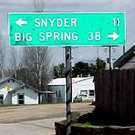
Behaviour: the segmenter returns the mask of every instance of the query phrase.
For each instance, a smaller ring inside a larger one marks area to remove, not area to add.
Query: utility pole
[[[123,45],[123,54],[125,54],[126,47],[127,46]]]
[[[112,65],[111,60],[112,62],[111,57],[111,46],[109,46],[109,70],[113,69],[112,68],[111,63]]]
[[[71,59],[71,48],[70,46],[66,46],[65,49],[65,59],[66,65],[65,70],[66,84],[66,120],[67,124],[66,129],[66,135],[70,135],[71,133],[71,109],[72,95],[72,75],[71,77],[72,72]]]

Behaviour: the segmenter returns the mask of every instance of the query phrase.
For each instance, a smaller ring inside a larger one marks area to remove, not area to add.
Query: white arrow
[[[116,40],[119,36],[116,32],[112,32],[114,33],[108,35],[108,38],[112,38],[112,40]]]
[[[22,27],[22,26],[27,24],[27,21],[25,21],[22,19],[18,19],[16,22],[17,25],[21,27]]]

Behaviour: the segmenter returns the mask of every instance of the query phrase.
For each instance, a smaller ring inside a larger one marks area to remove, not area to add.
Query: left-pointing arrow
[[[22,27],[27,24],[27,21],[26,21],[22,19],[18,19],[16,22],[17,25],[21,27]]]
[[[114,33],[108,35],[108,38],[112,38],[112,40],[115,40],[119,38],[119,36],[116,32],[112,32]]]

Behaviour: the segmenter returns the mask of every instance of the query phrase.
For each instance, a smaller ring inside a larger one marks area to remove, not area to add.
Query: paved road
[[[48,119],[38,120],[32,121],[28,121],[17,123],[1,124],[0,125],[0,135],[55,135],[54,124],[56,121],[60,121],[66,119],[63,117],[61,118],[56,118]]]
[[[0,107],[0,123],[12,123],[31,120],[36,120],[49,118],[64,117],[65,115],[65,104],[47,104],[45,105],[40,105],[24,106],[20,106],[4,107]],[[85,113],[90,111],[94,108],[93,107],[86,103],[80,103],[76,104],[72,104],[72,111],[77,111],[83,113]]]
[[[50,104],[45,105],[41,105],[25,106],[20,106],[4,107],[0,107],[0,135],[54,135],[55,133],[54,127],[54,123],[57,121],[61,121],[61,120],[65,119],[65,104]],[[92,111],[94,108],[94,106],[90,106],[89,104],[85,103],[82,103],[78,104],[72,104],[72,111],[77,111],[83,114],[84,113]]]

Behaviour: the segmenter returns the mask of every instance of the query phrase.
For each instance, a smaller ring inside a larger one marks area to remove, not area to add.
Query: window
[[[89,92],[89,96],[94,96],[94,90],[90,90]]]
[[[18,104],[24,104],[24,94],[18,94]]]

